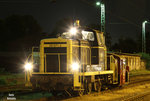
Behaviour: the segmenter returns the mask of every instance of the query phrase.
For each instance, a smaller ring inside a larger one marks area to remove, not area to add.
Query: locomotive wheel
[[[36,84],[32,84],[32,90],[35,91],[40,90],[38,89],[40,88],[36,87]]]
[[[95,88],[95,91],[100,92],[101,90],[101,83],[102,82],[99,81],[95,82],[95,86],[94,84]]]
[[[87,89],[86,90],[87,94],[91,94],[92,88],[92,83],[88,83],[87,85]]]
[[[72,96],[76,97],[77,96],[83,96],[84,92],[84,90],[80,90],[76,91],[73,91]]]
[[[81,90],[79,92],[78,90],[78,95],[81,96],[83,96],[84,92],[85,91]]]

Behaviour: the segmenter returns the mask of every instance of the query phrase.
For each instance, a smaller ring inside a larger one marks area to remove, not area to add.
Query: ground
[[[137,95],[141,95],[141,91],[142,92],[146,93],[144,94],[149,93],[150,95],[150,82],[148,83],[147,83],[140,85],[130,87],[130,86],[123,87],[122,89],[114,90],[109,90],[105,92],[105,91],[101,93],[94,93],[89,95],[85,95],[81,97],[77,97],[64,100],[65,101],[77,101],[75,100],[82,101],[121,101],[126,99],[130,97],[136,96]]]
[[[146,79],[150,79],[150,71],[144,70],[140,70],[142,71],[134,71],[130,72],[130,80],[133,82],[130,82],[130,84],[120,88],[119,87],[114,89],[109,90],[105,90],[100,93],[93,92],[93,93],[89,95],[85,95],[81,97],[66,98],[62,100],[71,101],[77,101],[75,100],[84,101],[86,100],[91,101],[100,101],[98,100],[104,101],[102,100],[108,101],[113,100],[118,101],[135,96],[135,95],[138,96],[139,94],[142,95],[144,95],[140,92],[144,92],[144,94],[150,93],[150,81],[145,80],[145,81],[138,83],[141,80]],[[1,97],[2,97],[1,95],[6,95],[2,98],[5,99],[7,98],[9,93],[12,92],[17,89],[23,89],[24,85],[24,74],[8,74],[6,75],[1,75],[1,79],[4,79],[2,80],[6,82],[0,85],[0,98]],[[15,95],[15,96],[18,101],[22,100],[20,101],[42,101],[57,100],[57,99],[50,97],[52,96],[51,94],[46,92],[46,93],[37,92],[35,93],[19,94]],[[148,97],[144,97],[142,101],[148,101],[146,100],[150,98],[150,94]],[[5,92],[7,93],[2,93]]]

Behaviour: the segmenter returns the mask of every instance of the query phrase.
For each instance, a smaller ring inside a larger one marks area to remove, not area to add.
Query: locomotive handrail
[[[31,74],[72,74],[74,73],[64,72],[47,72],[41,73],[43,72],[37,73],[39,72],[34,72]]]
[[[63,55],[67,55],[67,53],[44,53],[47,55],[59,55],[57,54]]]

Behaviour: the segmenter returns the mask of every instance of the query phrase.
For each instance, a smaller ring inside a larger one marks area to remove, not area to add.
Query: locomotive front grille
[[[65,47],[47,47],[45,48],[44,49],[45,56],[44,61],[44,70],[46,70],[46,72],[67,72],[67,56],[66,51],[67,53],[67,48]]]

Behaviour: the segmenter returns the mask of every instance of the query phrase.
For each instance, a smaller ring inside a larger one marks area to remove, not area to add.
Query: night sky
[[[69,17],[75,20],[75,19],[79,19],[82,25],[84,26],[90,24],[99,24],[100,22],[100,10],[98,7],[94,6],[94,2],[96,2],[96,0],[0,0],[0,13],[1,11],[0,18],[2,19],[13,14],[22,15],[32,15],[36,19],[43,29],[43,31],[50,34],[55,26],[56,22],[64,18],[68,18]],[[105,0],[106,12],[106,30],[112,37],[112,42],[116,42],[117,38],[122,37],[130,37],[134,38],[140,34],[141,32],[141,25],[142,21],[146,19],[150,19],[150,12],[149,14],[150,8],[150,0]],[[147,24],[146,28],[147,30],[150,29],[150,28]]]

